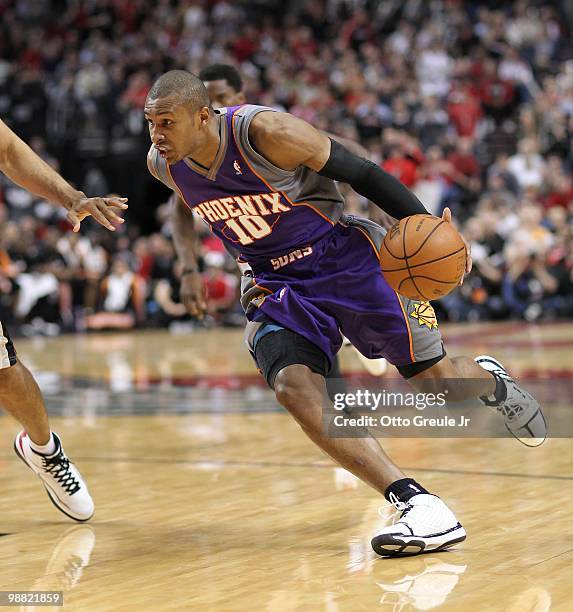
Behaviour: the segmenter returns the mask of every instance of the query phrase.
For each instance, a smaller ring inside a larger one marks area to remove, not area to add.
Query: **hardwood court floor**
[[[368,540],[381,520],[376,511],[384,500],[324,457],[260,385],[238,331],[215,331],[175,337],[162,332],[75,337],[17,342],[20,357],[35,370],[44,390],[56,429],[86,478],[96,502],[96,516],[86,525],[76,525],[53,508],[39,483],[12,454],[11,443],[18,426],[9,417],[0,418],[0,590],[64,590],[65,610],[156,611],[161,610],[307,612],[442,610],[536,612],[573,609],[573,543],[571,500],[573,493],[573,450],[569,439],[549,439],[541,448],[529,449],[510,439],[392,439],[383,444],[400,466],[447,500],[467,529],[469,539],[451,551],[398,560],[375,559]],[[573,324],[531,326],[511,324],[446,327],[448,353],[476,355],[487,350],[511,364],[515,373],[570,376]],[[350,372],[361,368],[351,351],[343,352],[343,368]]]

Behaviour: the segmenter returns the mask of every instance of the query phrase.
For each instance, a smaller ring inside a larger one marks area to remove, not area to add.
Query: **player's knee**
[[[303,392],[301,388],[301,379],[304,374],[304,366],[294,366],[288,366],[279,371],[275,378],[274,389],[277,400],[281,405],[288,409],[292,406],[295,406],[301,399]]]
[[[311,371],[307,366],[299,365],[291,365],[280,370],[275,379],[274,388],[276,397],[278,402],[291,413],[298,422],[304,424],[313,412],[313,408],[316,392],[311,380]]]

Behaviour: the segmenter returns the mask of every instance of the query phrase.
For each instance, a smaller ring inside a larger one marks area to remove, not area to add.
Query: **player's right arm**
[[[173,193],[170,199],[172,208],[172,228],[173,242],[178,259],[182,266],[182,274],[180,288],[181,301],[192,316],[202,317],[207,308],[202,278],[199,271],[196,250],[195,220],[191,211],[177,194]]]
[[[68,220],[73,226],[75,231],[79,231],[81,220],[90,215],[99,223],[111,231],[116,231],[111,222],[123,223],[123,219],[113,212],[113,208],[126,209],[126,198],[87,198],[84,193],[75,189],[43,160],[0,119],[0,170],[18,185],[40,197],[63,206],[68,212]]]

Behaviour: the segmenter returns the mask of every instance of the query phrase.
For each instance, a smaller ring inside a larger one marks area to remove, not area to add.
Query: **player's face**
[[[190,156],[201,149],[207,139],[207,123],[209,119],[209,109],[204,107],[197,111],[193,111],[187,106],[168,98],[148,99],[145,104],[144,113],[148,124],[151,141],[161,156],[169,165],[173,165],[185,157]]]
[[[219,108],[239,105],[244,103],[244,96],[242,92],[238,92],[224,79],[220,79],[216,80],[203,82],[206,88],[213,107],[214,108]]]

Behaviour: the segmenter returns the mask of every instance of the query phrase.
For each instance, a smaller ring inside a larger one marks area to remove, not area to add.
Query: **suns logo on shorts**
[[[411,317],[417,320],[420,326],[427,326],[430,330],[438,328],[438,322],[433,308],[429,302],[422,302],[415,304],[410,314]]]
[[[249,304],[251,307],[251,305],[257,308],[260,307],[265,300],[267,294],[261,293],[255,296],[250,300]]]

